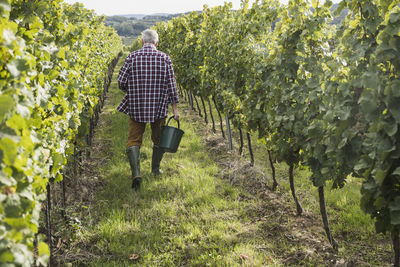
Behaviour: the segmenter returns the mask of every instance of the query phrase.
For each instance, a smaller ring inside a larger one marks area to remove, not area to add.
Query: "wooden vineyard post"
[[[189,95],[191,108],[194,112],[195,110],[193,99],[193,95],[191,91],[189,91]]]
[[[52,266],[52,250],[51,227],[51,188],[50,181],[48,181],[48,183],[46,187],[47,192],[46,211],[46,216],[47,234],[47,238],[50,254],[49,262],[49,266]]]
[[[319,197],[320,210],[323,221],[325,231],[329,241],[332,246],[335,250],[336,252],[338,249],[338,245],[336,241],[335,241],[333,237],[330,229],[329,222],[327,214],[325,200],[324,191],[324,187],[322,186],[318,187]]]
[[[85,137],[86,145],[85,150],[86,154],[86,158],[90,158],[90,134],[88,133]],[[80,172],[81,174],[81,171]]]
[[[294,179],[293,174],[294,166],[291,164],[289,168],[289,176],[290,186],[292,194],[293,197],[296,205],[297,215],[301,215],[303,212],[303,210],[298,200],[295,192]]]
[[[216,132],[215,123],[212,111],[211,103],[209,99],[209,97],[207,97],[207,103],[208,101],[210,115],[212,122],[212,130],[215,134]]]
[[[226,139],[225,134],[223,129],[223,125],[222,118],[221,114],[218,108],[214,97],[213,96],[213,101],[216,109],[219,116],[220,122],[220,126],[223,138]]]
[[[243,132],[241,128],[239,127],[240,143],[239,151],[239,155],[242,155],[243,151],[244,142],[243,141]]]
[[[251,140],[251,136],[249,132],[247,132],[247,136],[249,151],[251,162],[250,160],[250,165],[253,166],[254,166],[254,157],[252,147]]]
[[[66,175],[63,175],[63,178],[61,182],[62,198],[62,203],[61,214],[65,221],[67,220],[66,213],[66,188],[65,183]]]
[[[191,100],[191,95],[190,91],[187,91],[188,101],[189,104],[191,109],[193,109],[192,98]]]
[[[208,124],[208,120],[206,108],[204,100],[202,96],[200,96],[203,107],[204,115],[205,123]]]
[[[78,161],[77,149],[76,146],[77,148],[77,143],[75,140],[74,145],[73,162],[73,175],[75,179],[77,177]]]
[[[233,149],[232,135],[231,131],[229,118],[230,117],[226,116],[226,124],[228,137],[229,145],[230,150],[234,150]]]
[[[398,227],[395,227],[391,234],[392,242],[393,242],[394,258],[394,267],[400,267],[400,244],[399,231]]]
[[[180,97],[183,97],[184,96],[183,91],[180,85],[177,84],[178,89],[178,93]]]
[[[202,117],[203,117],[201,111],[198,101],[196,95],[194,95],[194,97],[196,104],[199,116]]]
[[[270,165],[272,170],[272,174],[273,182],[272,190],[275,191],[278,185],[276,178],[276,172],[273,162],[271,154],[271,152],[272,151],[268,150],[268,154]]]
[[[37,260],[38,255],[38,233],[36,233],[34,237],[33,244],[34,249],[35,247],[35,251],[37,251],[37,253],[35,253],[34,258],[34,264],[33,266],[37,267],[38,265],[38,258]]]

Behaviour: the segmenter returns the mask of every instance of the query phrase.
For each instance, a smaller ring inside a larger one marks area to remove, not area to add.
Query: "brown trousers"
[[[129,133],[126,147],[128,148],[134,146],[141,146],[144,132],[145,132],[146,124],[147,123],[137,122],[130,119],[129,126]],[[164,118],[151,123],[151,132],[152,130],[151,138],[153,142],[154,146],[159,144],[162,126],[166,125],[165,124],[165,118]]]

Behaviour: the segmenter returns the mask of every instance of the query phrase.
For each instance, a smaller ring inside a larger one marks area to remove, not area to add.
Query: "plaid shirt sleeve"
[[[179,102],[179,98],[177,92],[177,88],[174,71],[173,68],[172,61],[168,55],[167,60],[167,66],[168,64],[167,71],[167,83],[168,97],[168,103],[170,104]]]
[[[120,70],[118,77],[118,84],[120,89],[126,92],[126,91],[128,87],[128,81],[131,70],[131,58],[132,57],[128,56]]]

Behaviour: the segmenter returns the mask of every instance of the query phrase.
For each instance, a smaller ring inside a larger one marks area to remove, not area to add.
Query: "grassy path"
[[[390,261],[390,251],[377,252],[381,248],[372,244],[363,254],[353,255],[348,247],[341,248],[338,255],[328,246],[316,206],[307,206],[313,210],[297,218],[287,189],[288,185],[282,182],[285,173],[283,165],[277,169],[282,185],[277,193],[255,190],[266,185],[265,169],[252,168],[234,153],[227,151],[226,143],[217,135],[213,134],[185,104],[181,104],[181,127],[185,132],[177,154],[165,154],[161,167],[164,172],[162,177],[150,176],[151,151],[150,128],[146,128],[145,139],[141,149],[141,168],[144,180],[140,191],[131,190],[130,168],[124,151],[128,130],[128,117],[116,111],[116,107],[123,96],[116,83],[116,75],[122,64],[122,57],[116,70],[95,137],[92,159],[86,166],[85,175],[88,184],[95,180],[91,185],[84,186],[76,195],[88,194],[88,199],[74,204],[69,214],[76,215],[76,219],[69,234],[67,246],[57,258],[59,263],[74,266],[251,266],[312,265],[327,266],[348,262],[358,265],[367,265],[374,259],[386,266]],[[306,193],[307,189],[300,187],[299,194]],[[347,259],[360,256],[351,262]],[[371,241],[367,239],[360,247]],[[378,258],[375,253],[383,253]]]
[[[185,109],[181,110],[181,127],[186,133],[176,154],[165,154],[161,167],[164,172],[162,177],[150,177],[151,151],[150,129],[146,128],[145,139],[141,149],[142,162],[141,167],[144,180],[140,191],[136,192],[131,189],[130,169],[125,154],[125,144],[128,131],[128,116],[115,111],[116,106],[124,95],[118,89],[114,77],[110,90],[108,100],[101,118],[102,122],[97,131],[97,152],[92,152],[93,158],[104,159],[101,165],[95,166],[105,181],[105,186],[95,197],[94,201],[87,208],[91,212],[86,212],[89,217],[84,218],[75,236],[76,240],[73,246],[81,248],[82,258],[74,263],[95,266],[126,266],[130,265],[153,266],[185,266],[226,265],[233,266],[244,261],[251,265],[256,266],[273,259],[257,247],[264,246],[247,214],[250,206],[257,205],[251,197],[241,197],[244,193],[218,178],[219,168],[208,156],[207,149],[196,132],[195,126],[189,122]]]

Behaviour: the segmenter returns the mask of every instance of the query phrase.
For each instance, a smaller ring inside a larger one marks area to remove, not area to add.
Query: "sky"
[[[210,7],[216,6],[224,4],[225,0],[65,0],[65,2],[72,4],[76,2],[84,3],[85,8],[94,10],[99,15],[106,15],[139,14],[143,14],[147,15],[157,13],[170,13],[168,14],[181,13],[197,10],[202,10],[205,3]],[[233,9],[239,9],[241,0],[229,0],[233,5]],[[280,0],[284,3],[288,0]],[[335,0],[332,2],[338,2],[341,0]],[[251,4],[255,0],[250,0]]]

